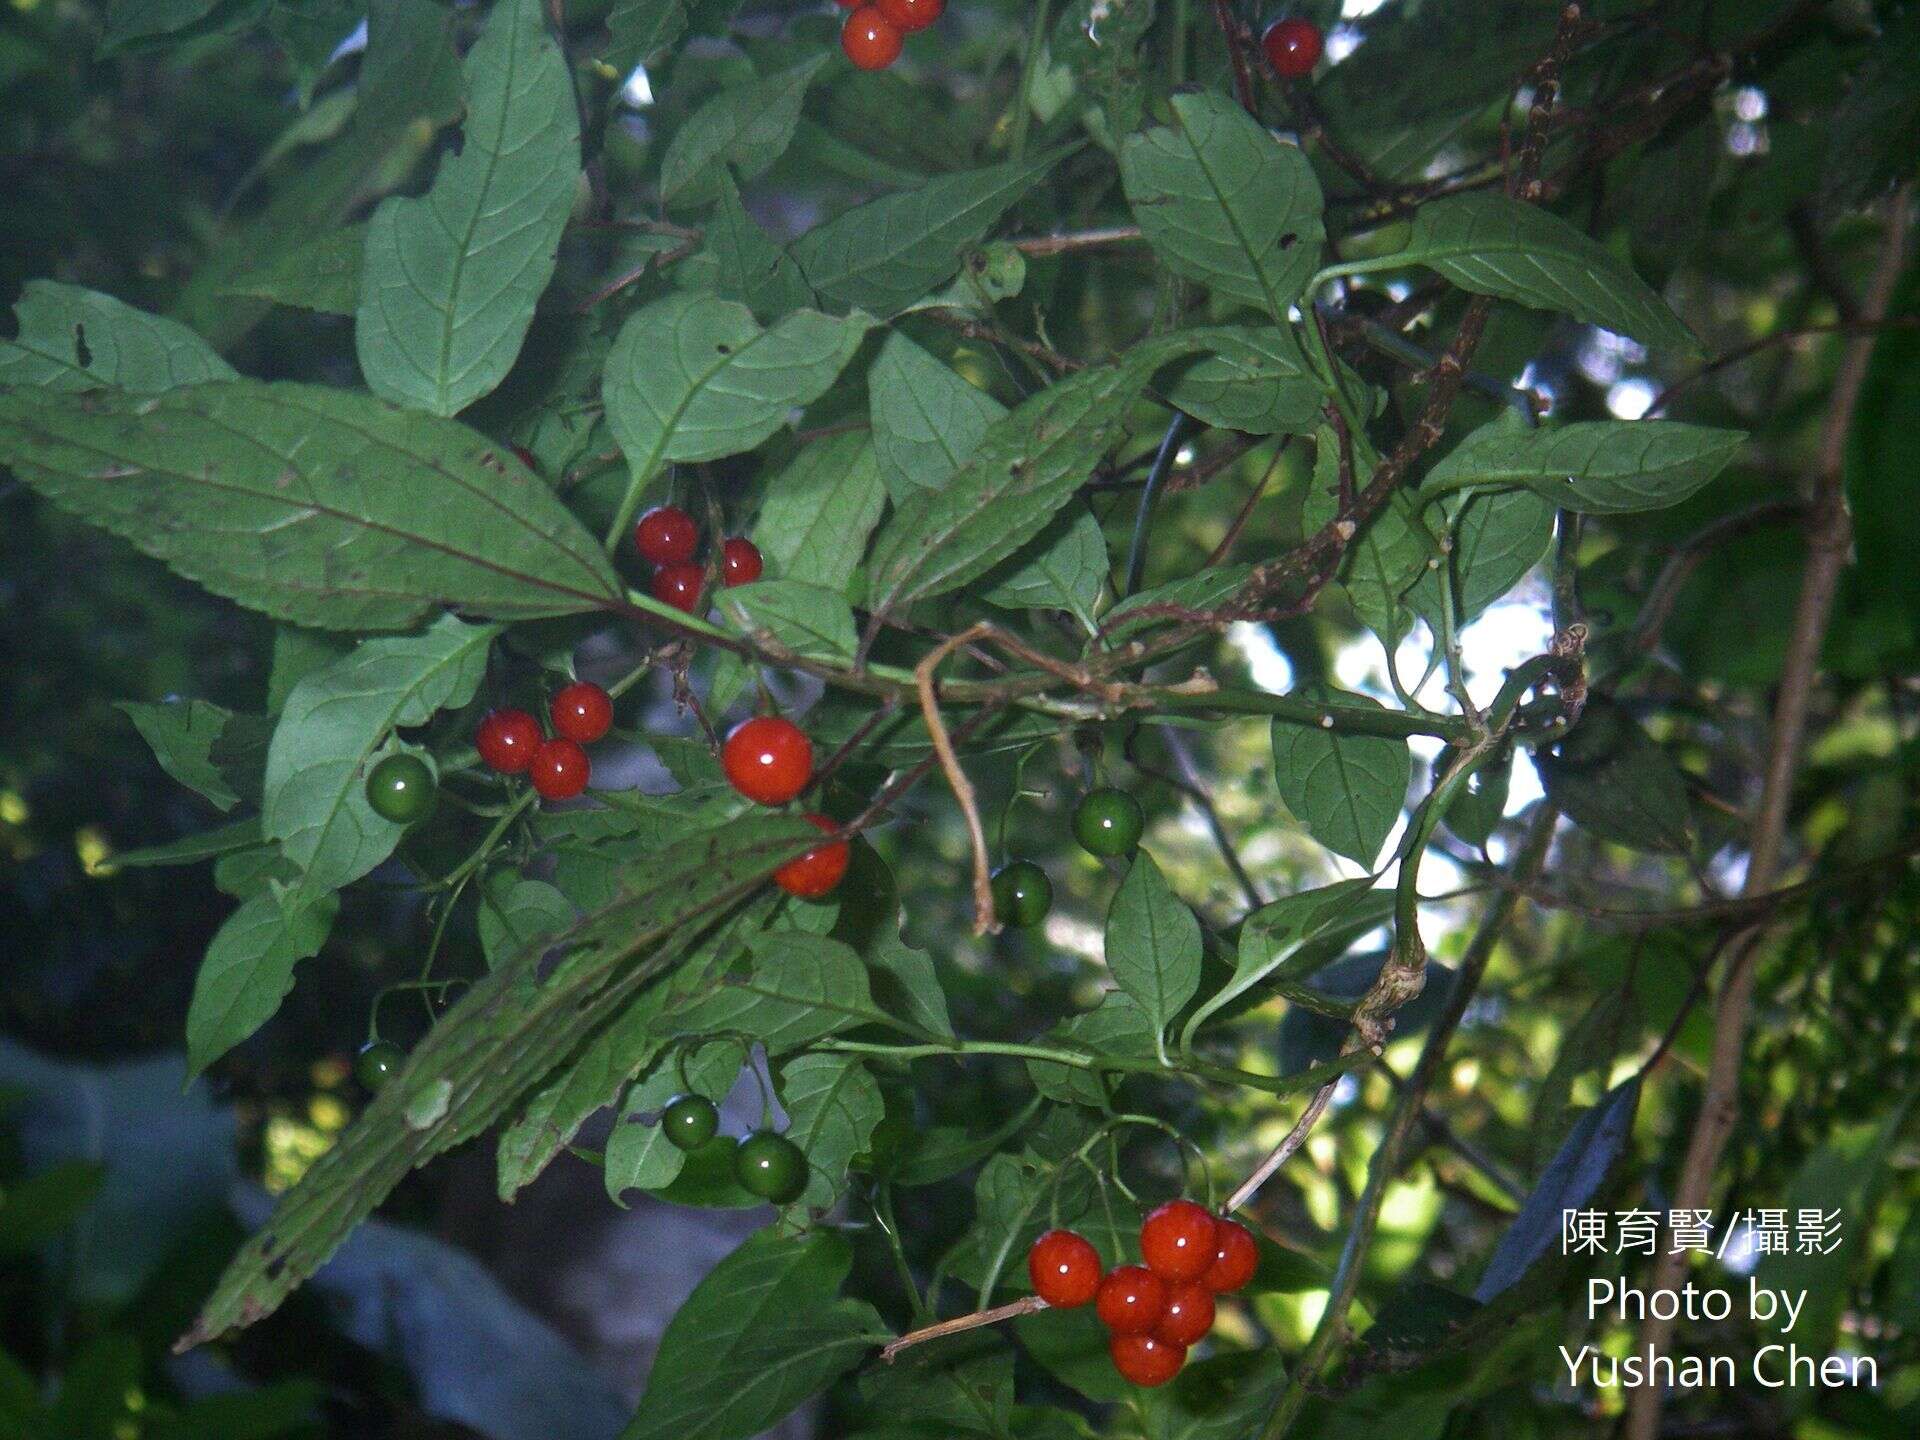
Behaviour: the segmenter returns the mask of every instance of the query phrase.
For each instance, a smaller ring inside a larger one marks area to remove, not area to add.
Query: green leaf
[[[487,1130],[508,1108],[619,1013],[631,998],[681,957],[685,945],[670,942],[691,921],[729,905],[765,884],[774,870],[818,843],[819,832],[796,817],[753,817],[681,840],[627,871],[627,887],[610,903],[581,919],[560,938],[539,940],[478,980],[412,1051],[403,1070],[373,1099],[358,1119],[283,1198],[269,1222],[231,1263],[180,1345],[191,1346],[263,1318],[320,1265],[412,1168]]]
[[[1199,923],[1185,904],[1174,894],[1151,855],[1140,851],[1110,903],[1105,930],[1105,961],[1117,984],[1141,1006],[1158,1040],[1181,1009],[1194,997],[1199,983],[1203,950]]]
[[[1120,438],[1125,416],[1150,374],[1168,358],[1166,343],[1146,343],[1115,365],[1090,368],[1043,390],[992,425],[969,460],[941,490],[921,492],[903,502],[877,538],[869,564],[869,608],[882,615],[903,604],[945,593],[975,579],[1031,539],[1072,497],[1102,455]]]
[[[962,378],[900,332],[889,334],[868,374],[873,447],[888,494],[900,505],[922,490],[940,490],[971,457],[994,422],[1006,414],[1006,408],[986,392]]]
[[[1445,573],[1454,590],[1455,625],[1468,624],[1517,585],[1541,561],[1552,541],[1556,507],[1530,490],[1516,489],[1471,494],[1451,509],[1452,542]],[[1427,569],[1414,583],[1406,595],[1407,603],[1439,630],[1442,571]]]
[[[1130,136],[1121,149],[1120,169],[1127,200],[1147,240],[1163,263],[1175,273],[1209,286],[1217,296],[1253,305],[1281,324],[1319,265],[1325,236],[1320,187],[1301,148],[1278,140],[1227,96],[1205,92],[1173,96],[1176,124]]]
[[[121,536],[212,591],[281,619],[336,629],[401,629],[449,607],[494,619],[570,614],[618,603],[621,586],[599,548],[544,483],[501,459],[498,447],[459,423],[397,411],[366,396],[327,387],[234,381],[192,386],[151,398],[101,393],[62,397],[39,389],[0,390],[0,454],[26,482],[66,509]]]
[[[662,299],[631,316],[623,326],[608,358],[603,388],[609,423],[635,477],[651,477],[665,462],[711,460],[753,449],[785,424],[790,411],[817,398],[831,386],[873,323],[862,313],[838,320],[811,310],[798,311],[764,330],[744,305],[702,294],[679,294]]]
[[[236,851],[261,846],[263,841],[259,817],[250,817],[221,827],[191,835],[170,843],[116,854],[112,863],[123,868],[195,864]]]
[[[1257,1432],[1286,1382],[1286,1361],[1277,1348],[1213,1355],[1189,1365],[1170,1384],[1143,1395],[1147,1440],[1238,1440]]]
[[[763,173],[783,154],[792,139],[807,88],[828,60],[823,50],[773,75],[722,89],[691,114],[668,145],[661,167],[660,198],[669,209],[710,198],[714,175],[731,165],[744,181]]]
[[[999,1440],[1018,1434],[1025,1440],[1035,1440],[1023,1429],[1014,1428],[1014,1356],[1006,1343],[988,1334],[978,1333],[966,1339],[925,1346],[904,1353],[892,1364],[872,1368],[861,1382],[872,1409],[908,1422],[911,1433],[926,1436],[980,1435]]]
[[[431,190],[423,197],[389,197],[370,221],[354,337],[361,369],[374,393],[397,404],[448,417],[495,388],[511,368],[554,267],[580,174],[579,116],[566,59],[551,35],[541,0],[500,0],[465,63],[466,116],[463,148],[444,159]]]
[[[1480,191],[1451,196],[1422,206],[1415,214],[1408,245],[1393,261],[1428,266],[1464,289],[1540,309],[1561,312],[1656,347],[1698,355],[1700,343],[1663,300],[1609,250],[1545,209],[1494,192]]]
[[[375,814],[365,795],[368,765],[395,728],[424,725],[439,709],[467,704],[483,676],[496,627],[466,625],[449,615],[420,634],[369,639],[337,663],[304,679],[288,698],[268,751],[263,811],[266,834],[302,872],[301,886],[310,894],[337,889],[366,874],[392,853],[406,827]]]
[[[1161,1042],[1152,1021],[1132,995],[1122,991],[1109,992],[1094,1009],[1071,1017],[1048,1033],[1047,1042],[1085,1054],[1129,1059],[1154,1058]],[[1036,1089],[1048,1098],[1063,1103],[1103,1107],[1108,1101],[1106,1083],[1098,1071],[1051,1061],[1029,1060],[1027,1069]]]
[[[210,944],[198,972],[186,1024],[190,1075],[196,1075],[234,1046],[250,1036],[275,1013],[292,986],[296,964],[317,954],[326,940],[338,909],[338,898],[330,893],[304,897],[292,890],[272,886],[245,902],[221,927]]]
[[[745,209],[730,171],[718,171],[719,199],[704,229],[705,252],[714,262],[717,277],[715,289],[720,298],[745,303],[757,318],[765,324],[816,303],[795,262],[762,231]]]
[[[1110,563],[1104,531],[1089,510],[1076,506],[1060,514],[1029,545],[983,577],[979,594],[991,604],[1008,609],[1064,609],[1070,611],[1090,635],[1098,631],[1092,613],[1110,576]]]
[[[1410,628],[1411,614],[1405,600],[1414,587],[1436,573],[1439,547],[1426,518],[1404,493],[1396,491],[1347,547],[1338,571],[1343,589],[1357,616],[1391,651]],[[1317,430],[1314,476],[1302,508],[1302,524],[1310,531],[1318,531],[1338,515],[1340,488],[1338,440],[1331,428],[1323,425]],[[1363,477],[1355,477],[1356,486],[1364,484]]]
[[[1296,820],[1320,843],[1370,869],[1401,812],[1411,774],[1411,754],[1405,741],[1384,737],[1343,734],[1333,729],[1275,717],[1271,727],[1277,789]],[[1302,698],[1323,698],[1347,705],[1383,708],[1366,696],[1316,688],[1302,692]]]
[[[636,1414],[620,1440],[741,1440],[765,1430],[850,1368],[871,1345],[886,1337],[886,1326],[870,1305],[838,1296],[852,1263],[852,1247],[844,1237],[826,1230],[791,1239],[769,1228],[756,1234],[706,1276],[666,1328]]]
[[[616,0],[606,20],[613,43],[606,58],[609,64],[622,74],[677,40],[687,27],[687,15],[684,0]]]
[[[1003,214],[1064,157],[1065,151],[1053,151],[1030,159],[938,177],[913,190],[890,195],[855,208],[801,236],[789,249],[810,284],[825,301],[886,317],[898,313],[951,277],[959,267],[964,249],[980,242]]]
[[[117,707],[127,714],[155,754],[162,768],[177,782],[203,796],[219,810],[229,812],[242,797],[230,785],[213,758],[213,749],[233,714],[222,707],[198,699],[157,703],[118,702]]]
[[[1427,484],[1526,486],[1555,506],[1585,513],[1614,514],[1665,508],[1689,498],[1714,478],[1731,460],[1747,436],[1742,432],[1662,420],[1578,422],[1554,429],[1513,430],[1496,422],[1470,434],[1430,472]]]
[[[1386,921],[1392,913],[1392,891],[1374,889],[1371,877],[1360,877],[1289,895],[1249,914],[1241,925],[1234,973],[1225,985],[1194,1012],[1185,1029],[1188,1042],[1206,1020],[1259,986],[1319,969],[1326,959],[1320,942],[1338,934],[1351,936]]]
[[[493,875],[482,889],[475,924],[489,968],[537,938],[561,933],[577,916],[576,908],[560,891],[545,881],[526,879],[509,871]]]
[[[368,228],[364,223],[337,228],[293,249],[270,255],[260,264],[228,279],[223,293],[254,298],[328,314],[353,315],[358,307]]]
[[[877,1004],[927,1034],[947,1040],[956,1038],[948,1005],[932,956],[906,940],[897,884],[890,868],[869,843],[857,840],[852,846],[848,875],[838,892],[840,908],[832,934],[853,947],[867,963]]]
[[[886,498],[871,438],[855,432],[821,438],[800,451],[769,483],[751,533],[771,575],[844,592],[857,570],[868,540],[884,509]]]
[[[1109,643],[1116,645],[1163,624],[1173,623],[1170,616],[1150,613],[1160,607],[1171,607],[1179,611],[1209,610],[1229,600],[1251,575],[1253,566],[1241,564],[1217,566],[1173,582],[1136,593],[1115,605],[1103,619]]]
[[[1614,843],[1655,852],[1684,852],[1691,841],[1686,783],[1675,764],[1623,707],[1597,696],[1590,700],[1579,724],[1554,747],[1537,749],[1532,756],[1546,795],[1577,824]]]
[[[144,313],[110,296],[54,281],[28,281],[15,308],[17,333],[11,340],[0,340],[0,385],[36,386],[65,392],[111,387],[138,393],[154,393],[211,380],[235,378],[236,373],[202,337],[175,321]]]
[[[1251,434],[1313,434],[1327,396],[1313,375],[1291,325],[1253,327],[1216,327],[1188,332],[1191,339],[1205,344],[1205,355],[1167,370],[1162,382],[1167,402],[1211,426]]]
[[[858,643],[852,611],[840,592],[794,579],[769,579],[724,589],[715,599],[720,613],[749,639],[761,644],[769,643],[793,654],[812,658],[851,659]]]
[[[183,30],[203,20],[220,4],[222,0],[110,0],[105,29],[100,45],[102,54],[111,53],[132,42]]]
[[[889,1021],[873,1002],[867,975],[858,955],[847,945],[826,937],[795,932],[769,933],[756,937],[749,945],[751,958],[744,970],[724,977],[655,1022],[655,1033],[665,1037],[727,1033],[751,1036],[763,1043],[771,1056],[787,1053],[854,1025]]]
[[[826,1209],[844,1189],[849,1162],[868,1148],[874,1129],[883,1117],[886,1108],[877,1082],[863,1063],[853,1056],[819,1053],[798,1056],[780,1068],[779,1091],[788,1116],[787,1138],[805,1153],[809,1167],[807,1187],[798,1203],[814,1209]]]

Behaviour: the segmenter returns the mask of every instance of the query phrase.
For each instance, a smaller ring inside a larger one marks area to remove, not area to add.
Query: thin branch
[[[1230,1215],[1248,1203],[1260,1189],[1304,1143],[1330,1103],[1339,1082],[1333,1081],[1321,1087],[1314,1095],[1294,1127],[1275,1149],[1247,1178],[1227,1200],[1222,1213]]]
[[[1043,257],[1137,243],[1144,239],[1139,226],[1112,226],[1043,236],[1022,237],[1006,242],[1026,256]]]
[[[962,768],[941,715],[936,694],[935,673],[939,664],[956,649],[993,634],[994,626],[983,621],[935,646],[917,665],[914,672],[921,710],[939,762],[966,822],[973,858],[974,934],[980,937],[1001,929],[995,916],[988,846],[973,787]]]
[[[899,1353],[909,1347],[1048,1309],[1048,1303],[1036,1294],[1012,1302],[931,1325],[899,1337],[882,1348],[879,1359],[891,1364]]]
[[[1743,895],[1758,895],[1772,886],[1781,868],[1790,803],[1832,604],[1853,538],[1845,491],[1845,449],[1878,333],[1870,331],[1852,337],[1845,348],[1821,431],[1812,490],[1812,517],[1807,528],[1808,555],[1779,681]],[[1716,1008],[1714,1039],[1706,1086],[1671,1205],[1673,1209],[1703,1208],[1724,1149],[1739,1114],[1739,1087],[1757,968],[1759,931],[1745,931],[1733,946]],[[1862,311],[1863,320],[1883,320],[1903,266],[1914,186],[1908,181],[1892,196],[1881,254]],[[1655,1386],[1631,1393],[1623,1440],[1654,1440],[1660,1429],[1662,1394]],[[1652,1356],[1664,1351],[1673,1333],[1673,1322],[1650,1317],[1640,1328],[1639,1351]],[[1672,1288],[1684,1274],[1684,1256],[1662,1254],[1656,1261],[1650,1289]]]
[[[1245,46],[1251,38],[1233,11],[1230,0],[1213,0],[1213,11],[1225,42],[1230,62],[1235,96],[1242,108],[1258,120],[1258,108]]]

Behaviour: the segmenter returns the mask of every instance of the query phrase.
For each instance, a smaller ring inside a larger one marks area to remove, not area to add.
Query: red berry
[[[1252,1236],[1246,1228],[1231,1220],[1216,1219],[1215,1253],[1211,1264],[1200,1279],[1207,1289],[1217,1294],[1240,1290],[1251,1280],[1258,1266],[1258,1249]]]
[[[844,52],[856,67],[870,71],[887,68],[899,58],[903,44],[902,32],[884,16],[876,6],[866,4],[850,13],[843,26],[841,41]]]
[[[875,0],[876,7],[885,19],[904,33],[911,33],[929,27],[939,19],[944,10],[945,0]]]
[[[585,790],[590,774],[590,760],[579,744],[567,738],[555,738],[543,742],[534,755],[530,770],[530,778],[534,789],[543,799],[556,800],[574,798]]]
[[[698,543],[698,530],[691,516],[676,506],[661,506],[650,510],[640,519],[635,530],[636,545],[642,557],[656,566],[678,565],[692,560]]]
[[[1284,78],[1296,79],[1306,76],[1313,70],[1323,51],[1323,36],[1319,27],[1309,21],[1298,18],[1283,18],[1273,22],[1263,34],[1262,45],[1266,58],[1276,74]]]
[[[760,578],[764,568],[762,555],[754,544],[743,537],[730,537],[723,542],[723,584],[728,587],[748,584]]]
[[[510,445],[510,449],[515,456],[527,469],[538,472],[539,466],[536,457],[527,447],[519,445]]]
[[[1216,1306],[1213,1295],[1200,1281],[1189,1281],[1170,1286],[1168,1290],[1165,1310],[1153,1331],[1154,1337],[1168,1344],[1184,1348],[1196,1343],[1209,1333],[1214,1323]]]
[[[777,806],[793,800],[806,788],[812,777],[813,752],[810,740],[797,726],[778,716],[761,716],[744,721],[729,734],[722,751],[723,767],[729,781],[739,793],[760,805]]]
[[[538,723],[532,715],[520,708],[493,710],[484,717],[476,732],[475,743],[482,760],[495,771],[511,774],[526,771],[543,739]]]
[[[1100,1286],[1101,1266],[1098,1254],[1093,1245],[1077,1233],[1063,1229],[1053,1229],[1040,1236],[1031,1247],[1028,1258],[1029,1273],[1035,1292],[1053,1308],[1072,1308],[1082,1306],[1093,1300]]]
[[[1110,1341],[1110,1354],[1116,1369],[1124,1379],[1137,1386],[1152,1388],[1166,1384],[1178,1374],[1186,1358],[1186,1347],[1163,1341],[1152,1335],[1132,1334],[1115,1334]]]
[[[1166,1285],[1158,1275],[1142,1266],[1126,1265],[1111,1270],[1100,1285],[1096,1296],[1096,1314],[1113,1334],[1143,1335],[1153,1330],[1164,1312],[1166,1300]]]
[[[654,573],[649,589],[656,600],[689,613],[699,613],[705,581],[705,567],[691,562],[665,565]]]
[[[611,698],[603,688],[590,682],[574,682],[562,688],[552,699],[550,711],[554,731],[560,736],[583,745],[599,740],[610,729],[613,714]]]
[[[841,882],[849,863],[850,847],[846,841],[837,841],[813,849],[778,869],[774,876],[776,884],[787,893],[801,898],[818,899],[832,892]],[[823,833],[831,833],[839,828],[830,818],[816,814],[807,814],[803,818]]]
[[[1141,1252],[1147,1266],[1169,1283],[1197,1280],[1208,1270],[1216,1251],[1215,1219],[1206,1209],[1189,1200],[1174,1200],[1160,1206],[1147,1217],[1141,1228]]]

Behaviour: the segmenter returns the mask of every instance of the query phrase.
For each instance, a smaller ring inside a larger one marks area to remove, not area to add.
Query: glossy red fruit
[[[687,562],[664,566],[655,572],[650,585],[650,592],[656,600],[689,613],[699,613],[706,576],[704,567],[695,563]]]
[[[482,760],[495,771],[511,774],[523,772],[527,769],[543,739],[540,728],[533,715],[521,709],[507,708],[492,711],[483,718],[476,732],[475,743]]]
[[[1152,1335],[1115,1334],[1110,1341],[1110,1354],[1116,1369],[1124,1379],[1137,1386],[1150,1388],[1164,1385],[1177,1376],[1186,1359],[1186,1347],[1163,1341]]]
[[[1227,1293],[1241,1289],[1253,1278],[1259,1259],[1256,1243],[1249,1230],[1232,1220],[1216,1219],[1214,1259],[1201,1278],[1202,1283],[1215,1294]]]
[[[900,29],[888,20],[875,5],[864,5],[849,14],[843,26],[841,41],[843,49],[850,61],[858,68],[871,71],[887,68],[898,59],[903,47],[903,35]]]
[[[1096,1312],[1100,1320],[1115,1334],[1143,1335],[1153,1330],[1164,1312],[1166,1300],[1166,1285],[1158,1275],[1141,1266],[1125,1265],[1110,1271],[1101,1283],[1096,1296]]]
[[[1154,1337],[1169,1344],[1184,1347],[1195,1344],[1209,1333],[1214,1323],[1216,1306],[1213,1295],[1200,1281],[1189,1281],[1170,1286],[1167,1292],[1166,1307],[1153,1332]]]
[[[726,539],[723,546],[723,585],[730,587],[751,583],[761,577],[764,567],[763,558],[758,548],[749,540],[737,536]]]
[[[1141,1248],[1143,1259],[1152,1271],[1170,1283],[1198,1280],[1211,1265],[1216,1249],[1215,1219],[1205,1208],[1189,1200],[1173,1200],[1162,1205],[1149,1214],[1141,1228]]]
[[[1269,64],[1280,77],[1293,79],[1302,78],[1312,71],[1323,51],[1324,39],[1320,28],[1308,20],[1297,18],[1283,18],[1272,23],[1263,34],[1262,47]]]
[[[1053,1229],[1040,1236],[1030,1249],[1028,1260],[1029,1275],[1035,1292],[1053,1308],[1075,1308],[1091,1302],[1100,1288],[1101,1264],[1095,1247],[1083,1237],[1069,1230]]]
[[[850,847],[846,841],[837,841],[811,850],[777,870],[774,877],[776,884],[788,894],[801,898],[818,899],[832,892],[841,882],[849,863]],[[824,833],[831,833],[840,827],[824,815],[808,814],[802,818]]]
[[[777,716],[758,716],[740,723],[729,735],[722,749],[723,768],[729,781],[740,794],[759,804],[775,807],[793,800],[806,788],[812,777],[813,749],[807,735],[789,721]]]
[[[573,798],[585,791],[590,775],[590,760],[578,743],[566,738],[556,738],[545,741],[535,753],[529,772],[533,788],[543,799],[556,800]]]
[[[676,506],[662,506],[649,510],[635,527],[635,542],[642,557],[655,566],[679,565],[692,560],[698,543],[698,530],[692,516]]]
[[[613,710],[611,698],[603,688],[590,682],[574,682],[562,688],[551,700],[550,713],[554,731],[560,736],[582,745],[589,744],[603,737],[611,727]]]
[[[911,33],[929,27],[939,19],[945,8],[945,0],[875,0],[875,6],[888,21],[904,33]]]

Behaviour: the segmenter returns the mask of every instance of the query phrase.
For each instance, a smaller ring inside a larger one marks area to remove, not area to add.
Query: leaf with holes
[[[1130,136],[1121,150],[1121,179],[1130,208],[1157,257],[1172,271],[1210,287],[1217,296],[1255,306],[1281,325],[1319,264],[1325,236],[1321,192],[1311,164],[1297,145],[1281,142],[1225,95],[1207,92],[1175,95],[1171,103],[1177,123]]]
[[[109,530],[212,591],[286,621],[333,629],[404,629],[448,607],[478,616],[516,619],[569,614],[619,604],[620,584],[599,548],[547,487],[521,467],[502,460],[499,447],[457,422],[401,412],[363,395],[328,387],[231,381],[179,388],[151,398],[100,392],[65,396],[31,388],[0,392],[0,455],[21,479],[78,517]]]
[[[550,32],[542,0],[500,0],[465,63],[466,114],[462,149],[444,159],[430,191],[422,197],[391,197],[381,203],[369,224],[354,338],[362,372],[375,394],[401,405],[448,417],[497,387],[512,365],[555,266],[561,238],[581,174],[579,115],[566,59]]]
[[[1342,732],[1314,724],[1278,718],[1271,723],[1276,785],[1293,816],[1312,837],[1336,852],[1370,868],[1401,812],[1411,774],[1411,754],[1404,740]],[[1345,705],[1381,709],[1378,703],[1365,696],[1311,687],[1299,691],[1300,698],[1333,700]]]
[[[236,373],[201,336],[178,322],[137,310],[108,295],[52,281],[28,281],[15,307],[16,333],[12,339],[0,339],[0,385],[36,386],[58,391],[81,391],[104,386],[148,394],[206,381],[234,378]]]

